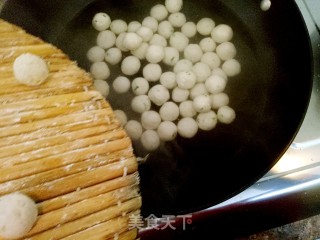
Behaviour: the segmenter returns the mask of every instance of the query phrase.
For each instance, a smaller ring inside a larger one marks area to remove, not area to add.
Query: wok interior
[[[174,214],[189,213],[218,203],[238,193],[258,179],[273,166],[289,145],[295,135],[304,116],[308,104],[311,84],[311,60],[308,36],[305,26],[294,2],[289,0],[273,1],[271,9],[264,13],[259,8],[260,0],[237,1],[233,0],[199,0],[195,1],[185,0],[182,11],[186,16],[188,21],[197,21],[203,17],[211,17],[217,24],[222,23],[229,24],[234,30],[233,42],[238,52],[236,57],[242,65],[242,71],[240,75],[229,79],[225,92],[230,96],[230,106],[235,109],[237,116],[235,122],[230,125],[218,124],[216,128],[209,132],[199,132],[192,140],[179,137],[174,141],[163,144],[160,149],[150,154],[146,162],[140,165],[139,169],[141,178],[141,192],[143,199],[142,213],[146,216],[150,214]],[[27,10],[33,17],[24,23],[27,30],[56,45],[64,51],[82,67],[88,70],[90,65],[86,58],[86,51],[95,44],[96,32],[91,26],[91,21],[94,14],[103,11],[108,13],[112,19],[120,18],[128,21],[137,20],[141,22],[144,17],[148,15],[151,7],[164,1],[136,0],[88,1],[56,1],[55,8],[50,17],[40,16],[37,6],[49,1],[32,1],[36,10],[32,11],[32,4],[27,5],[19,1],[12,1],[11,5],[18,4],[21,11]],[[129,104],[120,95],[111,95],[108,99],[114,109],[121,108],[129,109],[125,106]],[[133,145],[138,156],[145,156],[146,152],[137,144]],[[10,5],[2,14],[14,22],[16,17],[10,14]],[[29,24],[31,19],[38,24]],[[23,21],[19,20],[19,25],[23,25]]]

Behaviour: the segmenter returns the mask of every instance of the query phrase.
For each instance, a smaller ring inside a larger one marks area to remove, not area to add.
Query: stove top
[[[297,135],[289,148],[274,167],[264,176],[249,188],[237,195],[219,204],[187,216],[182,216],[171,219],[172,228],[165,231],[151,231],[154,229],[146,228],[140,231],[141,239],[199,239],[212,235],[221,239],[236,239],[240,237],[279,226],[315,215],[320,214],[320,0],[295,0],[304,17],[310,36],[314,58],[314,77],[311,99],[305,118]],[[181,229],[180,233],[177,229]]]

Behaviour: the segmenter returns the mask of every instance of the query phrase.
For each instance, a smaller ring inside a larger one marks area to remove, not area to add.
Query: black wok
[[[257,180],[272,167],[286,150],[295,136],[304,117],[309,100],[311,86],[312,64],[308,34],[303,20],[298,8],[293,0],[274,0],[269,11],[264,12],[259,8],[260,0],[185,0],[183,10],[188,20],[196,21],[203,17],[212,17],[216,23],[230,24],[234,31],[234,42],[238,51],[237,58],[242,66],[242,73],[228,82],[226,92],[230,97],[230,105],[236,110],[237,118],[231,125],[220,124],[212,132],[199,132],[194,139],[185,139],[178,137],[175,141],[164,144],[160,150],[150,154],[146,162],[140,165],[139,169],[141,176],[141,191],[143,199],[142,213],[146,216],[150,214],[174,214],[189,213],[218,203],[240,192]],[[96,33],[91,26],[91,19],[96,12],[105,11],[114,19],[121,18],[127,20],[141,20],[149,14],[149,9],[161,0],[73,0],[69,1],[57,0],[44,1],[40,0],[8,0],[1,13],[1,17],[24,28],[28,31],[56,45],[64,51],[82,67],[88,70],[89,64],[86,59],[86,50],[94,45]],[[110,100],[115,108],[122,104],[120,100],[113,100],[111,95]],[[136,154],[142,157],[145,153],[135,144]]]

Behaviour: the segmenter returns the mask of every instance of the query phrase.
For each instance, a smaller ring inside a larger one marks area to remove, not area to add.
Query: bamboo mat
[[[38,221],[24,239],[137,239],[137,228],[130,229],[129,224],[131,214],[139,214],[141,199],[139,191],[139,175],[137,169],[137,162],[133,152],[131,141],[115,116],[109,103],[94,89],[91,77],[59,49],[26,32],[20,28],[0,19],[0,196],[9,193],[19,191],[26,194],[36,201],[39,211]],[[46,82],[39,86],[33,87],[17,83],[13,75],[13,62],[21,53],[31,53],[41,56],[48,64],[50,73]]]

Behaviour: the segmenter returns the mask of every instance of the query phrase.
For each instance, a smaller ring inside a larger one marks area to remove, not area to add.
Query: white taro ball
[[[168,71],[169,72],[165,72],[161,74],[160,79],[160,83],[165,87],[168,89],[172,89],[177,86],[176,79],[176,74],[174,72]]]
[[[218,119],[221,123],[228,124],[232,123],[234,120],[236,116],[235,112],[231,107],[227,106],[223,106],[218,109],[217,114]]]
[[[171,101],[169,101],[165,103],[160,107],[159,112],[160,116],[163,121],[175,121],[179,116],[179,108],[177,104]]]
[[[135,95],[146,95],[149,89],[149,83],[145,78],[141,77],[137,77],[132,81],[131,86],[132,90]]]
[[[168,11],[166,7],[162,4],[157,4],[153,6],[150,11],[150,16],[158,20],[159,21],[164,20],[168,15]]]
[[[181,71],[183,72],[178,72],[176,75],[176,81],[179,88],[186,89],[190,89],[195,85],[196,81],[196,75],[191,71]]]
[[[200,61],[203,54],[202,50],[198,44],[189,44],[184,50],[184,58],[189,60],[194,63]]]
[[[110,30],[116,34],[116,35],[120,35],[119,34],[127,31],[128,24],[127,26],[127,24],[124,20],[120,19],[115,19],[117,20],[113,20],[110,25]]]
[[[186,47],[189,43],[189,39],[183,33],[179,32],[175,32],[170,36],[169,41],[170,46],[174,47],[175,48],[180,52],[182,52]]]
[[[141,118],[141,123],[144,129],[157,129],[161,121],[161,117],[160,117],[159,113],[153,110],[149,110],[142,113]]]
[[[226,93],[220,92],[222,93],[215,94],[211,94],[210,97],[211,101],[211,105],[212,109],[218,109],[223,106],[227,106],[229,103],[229,97]]]
[[[155,20],[155,18],[151,16],[148,16],[144,18],[142,22],[142,26],[144,26],[150,28],[153,32],[154,34],[157,31],[158,27],[158,22],[156,18]]]
[[[196,97],[200,95],[207,95],[208,93],[208,92],[206,88],[204,83],[197,83],[194,87],[190,89],[190,99],[192,99],[192,100]]]
[[[175,12],[177,13],[173,13],[169,15],[168,20],[172,25],[172,26],[177,28],[181,27],[186,23],[186,19],[185,15],[181,12]]]
[[[126,49],[130,50],[134,50],[138,48],[141,44],[143,40],[139,35],[133,32],[128,32],[130,33],[126,33],[123,40],[123,45]]]
[[[160,140],[159,136],[155,130],[147,130],[142,133],[140,140],[145,150],[150,151],[155,151],[160,145]]]
[[[115,46],[120,49],[120,50],[124,52],[128,52],[129,50],[126,48],[125,47],[123,43],[123,41],[127,33],[125,32],[123,32],[119,34],[116,39]]]
[[[164,47],[159,45],[150,45],[147,50],[145,56],[147,61],[151,63],[157,63],[161,62],[164,57],[165,53],[164,51]]]
[[[155,82],[159,80],[162,73],[162,70],[160,65],[156,63],[149,63],[145,65],[142,71],[143,77],[150,82]]]
[[[165,5],[168,11],[169,12],[171,13],[178,12],[182,9],[183,5],[183,0],[165,0]]]
[[[203,18],[198,21],[196,26],[199,33],[201,35],[205,36],[210,35],[215,26],[215,22],[210,18]]]
[[[211,35],[212,39],[217,43],[220,43],[230,41],[233,37],[233,32],[232,28],[228,25],[224,24],[219,24],[221,25],[218,25],[212,30]]]
[[[210,67],[206,64],[202,62],[196,62],[192,68],[192,70],[195,74],[197,79],[197,82],[203,82],[210,76],[212,71],[211,71]]]
[[[182,137],[187,138],[191,138],[195,136],[198,131],[198,125],[195,119],[194,119],[190,117],[187,117],[180,119],[177,124],[177,126],[178,134]]]
[[[38,208],[35,202],[29,197],[23,194],[18,192],[14,192],[0,197],[0,234],[1,238],[6,239],[20,239],[29,232],[37,220],[38,212]]]
[[[127,122],[127,117],[126,113],[123,110],[117,109],[113,111],[115,112],[114,113],[117,119],[118,119],[122,126],[125,126]]]
[[[211,37],[207,37],[200,40],[199,44],[203,52],[213,52],[216,48],[216,43]]]
[[[172,35],[174,31],[174,27],[172,25],[169,21],[165,20],[166,21],[161,21],[158,26],[158,33],[166,39],[167,39]]]
[[[145,57],[147,50],[149,46],[149,44],[145,42],[142,42],[140,46],[136,49],[132,50],[131,53],[133,55],[139,59],[141,60],[145,59]]]
[[[152,29],[149,28],[145,26],[141,26],[136,32],[143,40],[143,41],[147,42],[151,40],[153,36],[153,32]]]
[[[161,35],[157,33],[156,34],[155,33],[149,43],[151,45],[159,45],[163,47],[166,47],[167,45],[167,40]]]
[[[193,101],[189,100],[188,100],[181,102],[179,105],[179,111],[181,116],[184,117],[194,117],[197,113],[193,106]]]
[[[108,14],[103,12],[100,12],[95,14],[92,20],[92,26],[98,31],[102,31],[108,29],[111,23],[111,19],[109,15]]]
[[[260,5],[260,9],[263,11],[268,11],[270,9],[271,5],[271,1],[269,0],[261,0]]]
[[[88,50],[86,55],[88,60],[91,62],[100,62],[104,60],[105,56],[105,50],[102,48],[98,46],[94,46],[92,47]]]
[[[193,106],[194,108],[198,113],[207,112],[211,109],[211,104],[210,97],[207,95],[197,95],[193,100]]]
[[[221,63],[221,60],[218,55],[214,52],[206,52],[202,55],[201,59],[201,63],[202,62],[206,64],[211,68],[209,69],[214,69],[219,67]]]
[[[177,135],[177,128],[176,124],[170,121],[164,121],[162,122],[161,122],[157,130],[160,140],[165,141],[171,141],[175,139]]]
[[[173,66],[179,61],[179,52],[176,48],[170,47],[165,47],[164,50],[164,56],[163,61],[166,65]]]
[[[129,120],[126,124],[124,128],[127,133],[132,140],[137,140],[141,137],[143,130],[142,126],[140,122],[135,120]]]
[[[126,56],[128,57],[124,58],[121,64],[121,71],[126,75],[133,75],[137,73],[140,69],[141,64],[139,59],[137,57],[133,56]]]
[[[228,80],[228,77],[224,71],[220,68],[216,68],[211,71],[211,75],[217,75],[225,79],[226,80]]]
[[[227,83],[227,80],[222,77],[218,75],[211,75],[205,82],[206,89],[207,89],[209,93],[216,94],[224,91],[225,88]]]
[[[193,64],[190,60],[186,59],[180,59],[174,66],[173,70],[176,74],[177,73],[184,71],[191,71],[193,66]]]
[[[155,105],[160,106],[162,105],[169,100],[170,96],[170,94],[167,88],[160,84],[156,84],[158,85],[155,85],[149,90],[148,95],[150,99]]]
[[[135,32],[142,26],[140,22],[136,21],[133,21],[129,22],[127,29],[128,34],[130,32]]]
[[[93,77],[93,78],[98,79],[104,80],[108,78],[109,78],[110,74],[110,70],[107,64],[108,63],[102,62],[96,62],[92,64],[90,68],[90,72]]]
[[[107,49],[115,45],[116,41],[116,36],[113,31],[107,30],[106,30],[99,32],[99,33],[96,40],[96,44],[100,47],[104,49]]]
[[[175,87],[172,91],[171,96],[172,100],[177,103],[179,103],[187,100],[189,96],[189,90],[180,88],[179,87]]]
[[[138,95],[134,97],[131,102],[131,107],[133,111],[139,113],[144,113],[142,112],[146,111],[150,110],[151,106],[151,102],[148,96],[146,95]]]
[[[45,82],[49,76],[49,69],[47,64],[45,60],[39,56],[29,53],[25,53],[20,55],[14,60],[13,67],[13,71],[15,79],[19,82],[23,84],[33,86],[37,86]],[[95,68],[96,64],[92,69],[94,73],[100,76],[100,70],[100,69]],[[102,74],[101,75],[103,77],[106,75]]]
[[[223,71],[224,71],[227,76],[232,77],[238,75],[241,71],[241,66],[239,62],[235,59],[229,59],[223,63],[221,67]]]
[[[130,84],[131,85],[130,81],[127,77],[123,76],[119,76],[115,78],[112,84],[113,88],[114,89],[116,93],[122,94],[128,92],[130,88]]]
[[[112,65],[116,65],[116,64],[120,63],[120,62],[122,59],[122,53],[120,49],[116,47],[112,47],[114,48],[109,48],[109,49],[105,51],[105,55],[104,60],[108,63]]]
[[[213,111],[209,111],[204,113],[199,113],[196,119],[197,123],[198,123],[199,129],[201,129],[207,131],[214,129],[217,124],[218,121],[216,113]]]
[[[220,44],[216,47],[216,52],[218,56],[219,56],[221,60],[225,61],[231,59],[235,57],[237,52],[235,47],[233,43],[229,42],[224,42]]]
[[[194,37],[197,33],[196,24],[193,22],[187,22],[181,27],[181,31],[186,37],[190,38]]]
[[[97,79],[95,80],[94,81],[94,86],[97,90],[98,91],[100,92],[102,96],[106,98],[109,95],[110,91],[110,87],[108,83],[104,80]]]

